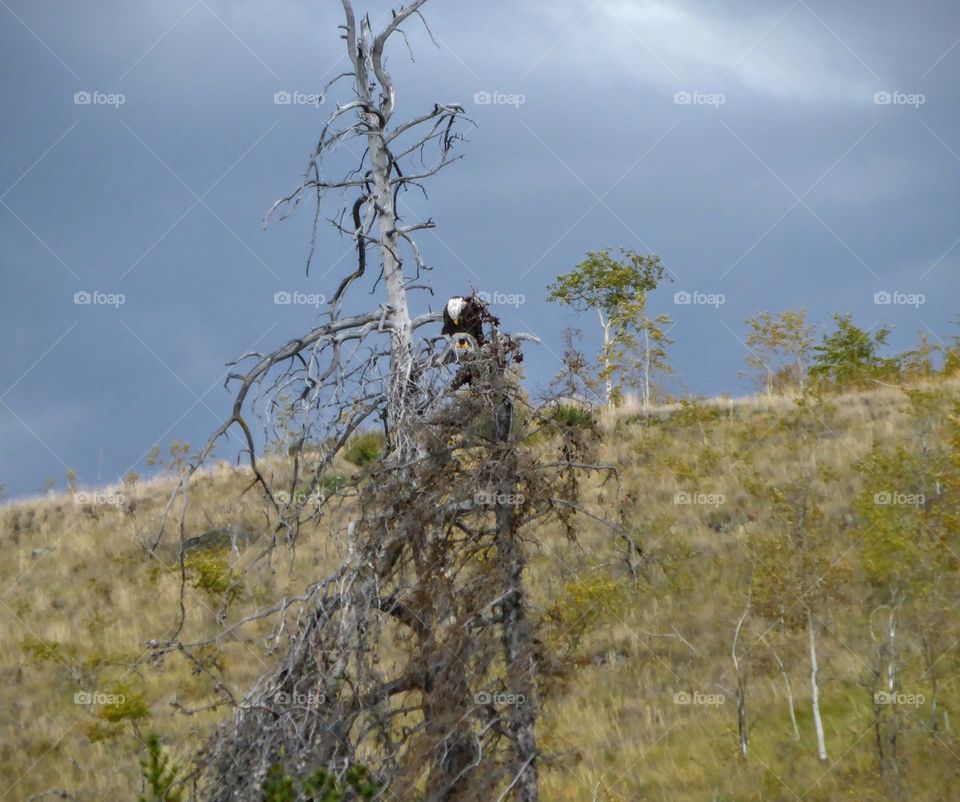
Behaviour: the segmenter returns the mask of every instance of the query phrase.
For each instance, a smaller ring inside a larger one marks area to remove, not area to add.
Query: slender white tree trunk
[[[889,609],[887,633],[888,643],[887,687],[891,711],[888,726],[888,740],[889,750],[888,755],[890,780],[892,780],[897,797],[901,798],[902,794],[898,748],[899,742],[899,731],[900,721],[896,695],[897,679],[896,620],[896,602]]]
[[[896,686],[895,639],[896,633],[896,627],[895,610],[891,607],[888,618],[888,654],[887,677],[887,689],[892,701],[895,694]]]
[[[383,49],[388,33],[374,37],[368,25],[362,22],[358,33],[350,0],[342,0],[347,19],[346,33],[348,53],[354,68],[354,84],[359,101],[363,104],[369,126],[367,138],[371,167],[369,179],[373,186],[374,196],[371,200],[377,211],[380,257],[389,310],[384,320],[391,330],[389,415],[393,429],[402,439],[395,446],[401,455],[408,451],[409,444],[402,442],[403,420],[409,395],[412,360],[412,333],[398,245],[398,222],[390,180],[393,166],[384,137],[393,112],[395,97],[394,85],[389,75],[383,68]],[[379,103],[373,99],[371,67],[379,85]],[[406,16],[422,4],[422,0],[411,5],[401,16]],[[401,20],[396,15],[392,27]]]
[[[644,374],[643,397],[643,404],[645,407],[650,405],[650,381],[651,359],[649,331],[645,320],[644,331]]]
[[[398,257],[398,223],[390,185],[390,162],[380,136],[370,135],[369,142],[373,167],[373,181],[377,196],[380,251],[388,302],[391,309],[388,318],[392,333],[391,352],[391,386],[390,415],[395,432],[400,430],[406,409],[412,360],[412,342],[411,325],[403,276],[403,269]]]
[[[788,706],[792,727],[794,741],[800,741],[800,735],[795,712],[794,698],[790,681],[784,665],[778,654],[768,642],[767,645],[778,666],[784,681],[788,702]],[[763,642],[767,643],[765,637]]]
[[[736,693],[738,720],[738,740],[741,759],[746,762],[749,756],[747,713],[746,702],[748,679],[748,667],[744,663],[749,653],[742,658],[738,657],[737,648],[741,633],[745,622],[750,613],[752,596],[752,588],[751,586],[743,613],[736,626],[731,652],[737,682]]]
[[[794,701],[791,684],[788,676],[781,663],[781,669],[784,680],[788,701],[788,706],[793,732],[793,738],[795,742],[800,742],[800,734],[796,718]]]
[[[605,320],[601,309],[598,306],[597,310],[598,318],[603,331],[603,352],[602,359],[603,369],[605,373],[605,400],[608,407],[612,406],[612,376],[610,373],[610,360],[609,356],[610,334],[610,320]]]
[[[817,741],[818,758],[823,764],[828,762],[824,733],[819,703],[818,668],[817,659],[815,622],[811,610],[807,608],[807,618],[809,638],[809,646],[811,669],[811,700],[814,724]]]

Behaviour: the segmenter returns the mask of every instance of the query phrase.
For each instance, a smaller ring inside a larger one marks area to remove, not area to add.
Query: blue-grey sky
[[[711,2],[704,0],[458,3],[434,0],[425,9],[440,46],[434,48],[417,23],[407,25],[415,63],[397,39],[389,56],[398,87],[397,120],[441,102],[461,101],[479,126],[468,133],[464,159],[433,181],[428,202],[408,196],[407,219],[429,214],[438,228],[419,236],[439,299],[474,288],[524,301],[498,309],[506,327],[539,333],[545,345],[527,352],[531,383],[545,383],[559,367],[561,329],[577,320],[546,304],[544,286],[590,250],[621,246],[659,254],[677,280],[654,293],[652,307],[673,317],[674,391],[745,393],[743,319],[754,312],[804,305],[817,324],[847,310],[864,326],[894,324],[893,347],[908,348],[919,330],[944,341],[957,332],[960,187],[960,8],[954,0]],[[140,469],[151,446],[178,438],[198,445],[229,411],[223,363],[253,347],[267,348],[311,327],[313,307],[275,305],[274,293],[285,290],[330,294],[350,264],[349,245],[325,228],[310,277],[303,274],[311,221],[307,208],[283,223],[260,227],[268,206],[295,186],[331,105],[275,104],[275,92],[314,94],[345,65],[336,0],[139,0],[0,0],[0,92],[4,148],[0,152],[0,220],[3,313],[0,319],[0,480],[12,495],[29,494],[73,467],[89,486]],[[720,305],[674,303],[676,292],[723,295]],[[582,317],[585,348],[597,345],[594,321]],[[121,293],[123,304],[74,303],[82,291],[108,302]],[[376,21],[390,5],[355,2]],[[877,292],[902,293],[892,299],[917,303],[874,303]]]

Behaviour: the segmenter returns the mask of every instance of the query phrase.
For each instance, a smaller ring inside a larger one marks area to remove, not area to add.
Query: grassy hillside
[[[960,622],[952,611],[960,593],[959,381],[944,381],[915,394],[891,388],[804,401],[783,397],[681,404],[649,412],[631,408],[602,417],[604,459],[617,468],[616,478],[584,489],[585,501],[621,520],[621,532],[584,517],[576,542],[547,529],[530,546],[529,584],[541,619],[545,706],[540,727],[543,800],[710,800],[949,799],[960,778],[960,746],[955,733]],[[205,648],[198,662],[174,653],[159,661],[146,660],[147,642],[168,637],[181,603],[176,546],[165,542],[154,560],[145,553],[173,482],[163,478],[106,489],[98,495],[55,495],[0,507],[0,799],[16,800],[59,787],[84,800],[135,800],[147,733],[158,733],[176,761],[185,762],[228,709],[214,707],[220,685],[239,695],[269,665],[272,622],[255,623]],[[342,543],[336,515],[302,537],[295,554],[255,562],[264,513],[243,472],[219,466],[194,482],[186,536],[200,537],[186,560],[185,640],[200,641],[284,595],[295,595],[337,563]],[[814,625],[827,762],[818,761],[811,702],[809,633]],[[734,639],[740,623],[736,653],[746,707],[747,757],[739,755]],[[787,686],[795,698],[796,738],[787,701]],[[355,467],[343,462],[336,470],[347,476]]]

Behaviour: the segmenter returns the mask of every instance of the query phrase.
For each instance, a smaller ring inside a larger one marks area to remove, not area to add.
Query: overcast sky
[[[622,0],[471,3],[434,0],[425,7],[439,47],[415,23],[407,26],[415,63],[397,39],[389,56],[398,86],[397,118],[428,110],[435,101],[461,101],[479,126],[469,133],[465,159],[433,181],[428,202],[410,197],[404,214],[433,217],[438,228],[419,237],[439,299],[475,288],[518,302],[498,308],[505,327],[535,332],[545,343],[527,353],[530,384],[543,385],[559,368],[561,329],[578,321],[545,303],[545,285],[591,250],[621,246],[660,255],[676,280],[655,293],[650,305],[673,316],[673,392],[744,394],[744,317],[803,305],[818,325],[846,310],[863,326],[894,325],[893,346],[907,348],[921,329],[937,341],[959,333],[960,150],[960,6],[953,0],[906,3],[889,0],[732,2]],[[226,361],[254,347],[272,347],[314,323],[314,307],[274,304],[278,290],[330,294],[350,264],[349,245],[325,229],[310,277],[303,273],[311,220],[307,210],[263,230],[261,220],[272,203],[296,185],[331,104],[275,103],[275,93],[315,93],[345,65],[335,0],[97,0],[0,0],[0,95],[4,146],[0,152],[0,222],[3,310],[0,327],[0,481],[14,497],[36,492],[49,476],[62,483],[69,466],[89,486],[141,470],[151,445],[177,438],[198,446],[228,411],[230,397],[222,387]],[[719,296],[714,304],[674,303],[677,292]],[[579,319],[589,349],[599,342],[592,317]],[[875,304],[877,292],[899,293],[908,303]],[[364,6],[376,22],[390,5],[372,1]],[[74,303],[95,292],[108,303]]]

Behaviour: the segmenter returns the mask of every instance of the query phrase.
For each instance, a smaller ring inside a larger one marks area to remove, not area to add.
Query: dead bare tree
[[[536,721],[538,687],[534,632],[523,585],[524,541],[531,526],[553,516],[569,527],[578,504],[572,475],[590,469],[590,438],[554,424],[548,407],[532,407],[525,399],[512,366],[519,354],[519,342],[495,332],[489,348],[466,357],[457,369],[470,373],[469,387],[452,391],[447,374],[436,372],[434,390],[446,401],[409,424],[408,433],[418,452],[404,461],[382,460],[356,489],[355,516],[347,529],[348,555],[338,572],[309,589],[282,661],[236,704],[236,717],[221,728],[203,755],[202,799],[259,799],[261,784],[278,765],[286,776],[299,777],[319,767],[339,777],[361,765],[389,798],[436,800],[538,799]],[[534,435],[545,437],[562,457],[549,462],[524,444]],[[187,650],[202,644],[177,644]]]
[[[254,366],[229,378],[237,384],[232,413],[193,459],[168,503],[154,550],[179,504],[180,622],[173,637],[153,644],[156,660],[173,651],[187,655],[213,641],[184,643],[184,553],[190,480],[226,433],[237,427],[244,437],[252,484],[263,492],[273,531],[265,555],[279,543],[295,544],[303,526],[318,523],[336,497],[345,526],[345,557],[340,568],[293,600],[285,600],[225,628],[223,638],[254,621],[277,617],[273,645],[282,657],[242,698],[222,690],[235,715],[213,735],[189,776],[198,798],[215,802],[262,799],[264,784],[278,778],[323,777],[343,788],[344,799],[360,798],[359,776],[373,798],[453,802],[539,799],[535,726],[538,702],[535,632],[523,583],[525,540],[532,526],[553,518],[572,535],[572,518],[581,511],[575,474],[602,470],[590,457],[595,432],[556,425],[551,399],[534,406],[521,388],[517,366],[526,335],[505,335],[493,313],[482,303],[482,318],[491,335],[484,345],[462,353],[441,337],[414,337],[440,316],[429,312],[411,318],[407,296],[427,267],[412,233],[433,226],[432,220],[404,224],[397,210],[400,197],[460,157],[454,153],[465,111],[457,104],[435,104],[431,111],[402,123],[393,122],[396,91],[386,64],[386,45],[406,21],[420,16],[424,0],[399,8],[377,34],[368,16],[357,19],[350,0],[342,0],[346,49],[352,69],[332,81],[350,80],[353,98],[335,108],[324,127],[302,184],[270,210],[285,215],[311,194],[317,203],[308,266],[314,257],[322,205],[332,192],[344,195],[343,205],[330,222],[356,244],[357,265],[332,294],[323,325],[267,354],[247,354]],[[315,499],[335,458],[354,433],[375,420],[383,427],[388,447],[347,490]],[[345,317],[340,314],[348,290],[367,276],[368,251],[377,254],[384,297],[377,310]],[[335,181],[324,177],[323,159],[334,150],[356,140],[365,145],[358,167]],[[249,419],[258,414],[278,455],[267,463],[261,458]],[[296,603],[296,619],[288,633],[287,612]],[[416,270],[405,271],[404,254],[410,254]]]
[[[413,446],[402,423],[413,409],[426,407],[430,400],[417,391],[416,372],[442,359],[432,351],[438,339],[424,339],[415,355],[414,335],[423,327],[440,319],[430,312],[411,319],[407,294],[428,267],[412,234],[435,226],[431,219],[404,224],[397,210],[400,197],[412,188],[426,192],[422,183],[462,157],[454,151],[462,137],[460,124],[467,120],[461,104],[437,102],[429,112],[393,125],[396,89],[385,64],[386,43],[396,34],[406,37],[400,26],[414,16],[427,26],[420,10],[427,0],[417,0],[395,12],[384,28],[375,35],[369,16],[357,18],[350,0],[341,0],[346,22],[341,27],[352,69],[335,77],[323,90],[324,95],[344,79],[351,81],[352,99],[335,106],[309,159],[303,182],[269,209],[267,218],[288,216],[307,196],[315,200],[313,235],[307,260],[307,272],[315,256],[318,228],[327,197],[338,194],[345,200],[330,220],[337,231],[355,241],[357,268],[342,280],[328,302],[326,322],[268,354],[247,353],[238,360],[257,359],[245,374],[231,374],[227,380],[238,382],[233,412],[197,454],[169,503],[155,548],[176,502],[185,500],[186,489],[196,470],[211,456],[218,441],[234,426],[242,431],[253,476],[277,513],[284,513],[254,457],[257,449],[246,411],[262,403],[271,433],[278,437],[277,425],[281,423],[287,440],[294,443],[322,443],[334,432],[335,440],[307,466],[297,465],[298,477],[309,467],[317,481],[350,435],[371,418],[381,420],[389,435],[391,451],[402,460]],[[342,318],[343,301],[351,285],[366,275],[369,249],[379,256],[379,275],[374,286],[383,281],[383,300],[376,310]],[[365,146],[357,167],[333,180],[323,174],[324,159],[355,141]],[[282,515],[280,528],[289,540],[295,539],[299,515]],[[405,274],[404,248],[415,264],[414,276]]]

